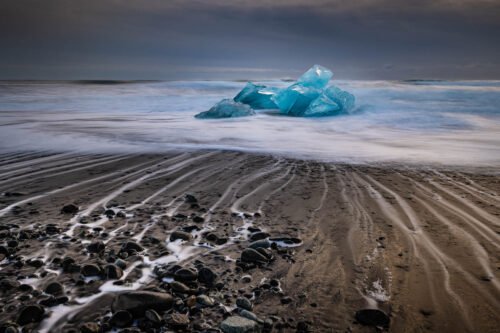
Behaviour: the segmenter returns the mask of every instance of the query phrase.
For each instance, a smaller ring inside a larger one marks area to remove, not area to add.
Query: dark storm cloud
[[[498,78],[500,74],[500,7],[497,1],[466,0],[458,1],[398,1],[394,0],[328,1],[289,0],[275,1],[230,1],[90,0],[82,1],[60,0],[5,0],[0,3],[0,78],[143,78],[147,79],[212,78],[220,77],[239,78],[293,76],[315,62],[333,68],[338,77],[361,78],[405,78],[426,77],[461,78]]]

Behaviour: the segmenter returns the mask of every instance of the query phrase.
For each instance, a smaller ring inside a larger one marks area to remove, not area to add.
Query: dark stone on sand
[[[246,248],[241,254],[241,260],[242,262],[253,263],[264,263],[268,262],[268,258],[257,250],[250,248]]]
[[[188,232],[189,233],[193,231],[199,231],[200,229],[201,228],[195,225],[191,225],[189,226],[182,227],[182,229],[184,232]]]
[[[116,259],[115,264],[117,266],[123,270],[124,269],[127,267],[127,263],[124,260],[120,259]]]
[[[114,211],[115,210],[110,209],[106,209],[108,210],[105,210],[104,215],[106,215],[106,217],[111,218],[116,215]]]
[[[10,240],[7,242],[7,246],[10,248],[17,248],[18,244],[19,245],[18,241],[14,240]]]
[[[187,216],[183,214],[179,213],[177,214],[172,218],[176,219],[181,220],[187,219]]]
[[[208,286],[213,286],[217,278],[217,274],[211,270],[212,269],[206,267],[202,267],[198,272],[198,281]]]
[[[291,297],[287,296],[286,296],[282,298],[281,298],[280,302],[282,303],[280,304],[289,304],[293,302],[291,301],[293,301]]]
[[[182,293],[186,294],[191,293],[191,289],[183,283],[178,281],[172,281],[170,284],[171,290],[178,293]]]
[[[50,235],[52,235],[60,233],[60,229],[57,225],[53,224],[48,224],[45,229],[45,232]]]
[[[70,257],[66,257],[62,260],[61,264],[61,268],[62,266],[64,272],[69,273],[75,273],[80,271],[80,266],[76,264],[74,259]]]
[[[39,301],[39,305],[40,304],[46,307],[51,307],[68,302],[69,298],[65,296],[59,297],[49,296]]]
[[[186,282],[195,281],[198,277],[198,273],[196,270],[187,268],[182,268],[174,272],[174,278],[179,281]]]
[[[55,295],[61,295],[64,293],[64,289],[62,285],[58,282],[52,282],[46,286],[44,291],[46,294]]]
[[[185,240],[183,241],[188,241],[192,239],[192,235],[189,233],[182,231],[174,231],[170,236],[170,241],[174,241],[178,239]]]
[[[61,210],[61,213],[66,214],[72,214],[72,215],[76,214],[79,210],[78,206],[77,206],[73,204],[70,204],[63,206]]]
[[[89,322],[82,324],[80,327],[80,333],[98,333],[100,332],[100,328],[98,324],[94,322]]]
[[[91,242],[87,247],[87,250],[91,253],[100,253],[104,251],[105,249],[105,244],[101,241]]]
[[[195,216],[192,218],[193,222],[198,223],[202,223],[204,222],[204,218],[199,216]]]
[[[3,255],[8,256],[10,253],[8,249],[6,249],[8,248],[4,246],[0,246],[0,254],[5,254]]]
[[[368,326],[372,326],[389,327],[390,322],[390,318],[386,313],[381,310],[377,309],[363,309],[356,312],[355,318],[360,324]]]
[[[22,326],[26,325],[30,323],[36,323],[40,322],[43,318],[45,311],[43,307],[39,305],[28,305],[23,308],[18,315],[16,322],[20,325]]]
[[[143,247],[138,244],[134,242],[127,242],[122,245],[122,251],[129,253],[133,251],[137,252],[141,252],[144,250]]]
[[[167,322],[169,326],[170,326],[176,329],[182,329],[187,328],[190,322],[188,315],[179,313],[174,313],[172,314],[171,314]]]
[[[185,197],[185,202],[190,203],[197,203],[198,201],[196,197],[190,194],[186,194]]]
[[[42,260],[38,259],[31,259],[27,261],[26,264],[32,267],[39,268],[43,266],[44,264],[44,262]]]
[[[269,237],[270,235],[268,233],[264,232],[257,232],[250,235],[250,241],[255,241],[265,239]]]
[[[150,291],[131,291],[129,292],[125,292],[117,295],[114,299],[111,307],[113,311],[125,310],[130,312],[134,316],[142,316],[146,310],[152,309],[160,312],[171,308],[173,304],[173,299],[170,294]]]
[[[116,312],[112,315],[112,316],[109,322],[112,326],[120,328],[124,328],[130,326],[133,322],[133,318],[131,314],[127,311],[125,310],[121,310]]]
[[[239,316],[231,316],[224,320],[221,324],[221,330],[225,333],[255,333],[260,332],[259,326],[255,321]]]
[[[0,280],[0,290],[4,291],[2,292],[7,292],[15,290],[19,288],[21,284],[16,280],[8,278],[7,278]]]
[[[119,279],[123,276],[123,272],[121,268],[114,264],[109,264],[104,267],[105,276],[109,279]]]
[[[116,213],[116,217],[121,218],[126,218],[126,214],[124,212],[120,211]]]
[[[81,269],[81,274],[86,277],[94,276],[98,276],[101,274],[101,270],[100,267],[94,264],[85,264]]]
[[[240,308],[250,311],[252,311],[253,306],[249,299],[248,299],[244,297],[241,297],[236,300],[236,305]]]
[[[154,310],[147,310],[145,313],[145,318],[147,319],[155,325],[157,325],[161,324],[162,319],[160,315]]]

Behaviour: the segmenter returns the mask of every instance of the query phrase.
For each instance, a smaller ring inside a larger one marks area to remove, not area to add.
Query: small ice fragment
[[[223,99],[210,109],[210,110],[202,112],[194,116],[196,117],[194,118],[205,119],[228,118],[250,116],[255,114],[255,112],[250,106],[234,101],[230,99]]]
[[[278,108],[271,98],[273,96],[280,90],[279,88],[269,87],[262,85],[258,85],[248,82],[244,88],[234,97],[234,101],[249,105],[252,108],[256,110],[261,109],[274,109]]]
[[[308,117],[312,117],[329,116],[348,112],[354,107],[354,103],[355,99],[353,95],[334,86],[331,86],[326,89],[323,92],[320,96],[310,103],[310,104],[303,114],[303,116]]]
[[[272,99],[276,104],[282,113],[292,116],[302,116],[304,112],[312,101],[320,95],[321,91],[313,87],[308,87],[298,83],[296,83],[274,95]]]
[[[318,65],[314,65],[301,76],[297,81],[301,85],[314,88],[321,89],[325,88],[328,83],[334,74],[328,69],[322,66]]]

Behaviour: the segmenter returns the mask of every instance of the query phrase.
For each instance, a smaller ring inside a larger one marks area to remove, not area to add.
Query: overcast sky
[[[313,64],[318,63],[331,68],[337,78],[380,79],[446,78],[451,79],[500,79],[500,0],[290,0],[83,0],[0,0],[0,79],[217,79],[221,78],[244,79],[295,77]]]

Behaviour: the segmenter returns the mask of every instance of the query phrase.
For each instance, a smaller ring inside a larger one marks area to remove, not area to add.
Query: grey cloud
[[[398,1],[394,0],[328,1],[285,0],[275,1],[232,1],[88,0],[84,1],[64,0],[13,0],[0,2],[0,37],[5,47],[0,51],[0,76],[7,78],[148,78],[162,79],[230,77],[239,78],[244,75],[252,77],[265,77],[290,76],[314,63],[320,63],[333,68],[338,76],[360,78],[406,78],[413,77],[494,78],[500,76],[500,45],[496,36],[500,35],[500,7],[496,1],[478,0]],[[486,66],[466,66],[473,63]]]

